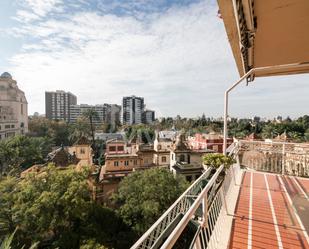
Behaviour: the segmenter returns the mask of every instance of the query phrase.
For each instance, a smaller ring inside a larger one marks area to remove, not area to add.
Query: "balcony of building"
[[[227,172],[223,182],[218,181],[220,173],[223,169],[223,165],[212,177],[210,169],[206,170],[190,187],[157,221],[131,248],[262,248],[309,248],[309,217],[308,213],[309,207],[309,180],[308,176],[309,170],[309,161],[308,144],[297,144],[281,142],[271,142],[237,141],[230,148],[230,154],[238,161]],[[290,163],[293,157],[295,163]]]

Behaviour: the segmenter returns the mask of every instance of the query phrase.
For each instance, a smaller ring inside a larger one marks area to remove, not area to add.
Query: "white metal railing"
[[[236,164],[228,170],[227,174],[223,183],[219,190],[217,192],[207,212],[207,223],[205,227],[201,227],[197,235],[191,245],[190,249],[213,248],[218,248],[219,243],[229,234],[224,234],[224,227],[231,226],[231,222],[226,221],[232,216],[228,216],[229,212],[234,210],[229,210],[229,206],[227,202],[228,196],[231,195],[234,186],[236,186],[234,183],[235,178],[233,177],[234,175],[239,176],[240,168],[238,164]]]
[[[218,241],[219,235],[221,232],[224,219],[226,215],[222,215],[222,212],[228,213],[226,200],[226,196],[235,180],[235,175],[237,175],[239,171],[239,165],[238,164],[226,171],[226,175],[223,183],[217,183],[218,176],[224,168],[223,164],[208,181],[211,168],[207,169],[179,198],[130,249],[140,248],[144,249],[157,248],[172,248],[190,221],[194,220],[200,224],[197,235],[195,237],[191,248],[206,248],[210,245],[214,246]],[[230,154],[232,156],[238,153],[238,143],[235,143]],[[202,216],[197,214],[197,209],[202,210]],[[207,181],[206,185],[202,182]]]
[[[254,141],[240,140],[239,142],[241,165],[260,171],[264,171],[282,174],[293,175],[308,177],[309,175],[309,144],[301,143],[280,142],[274,141]]]
[[[172,248],[172,247],[176,242],[187,225],[192,218],[194,218],[195,213],[200,206],[201,204],[202,206],[203,213],[202,222],[204,226],[207,220],[208,204],[208,197],[209,191],[213,189],[215,186],[218,175],[220,174],[224,167],[223,164],[216,172],[209,181],[205,187],[202,191],[197,197],[194,202],[190,207],[188,211],[185,213],[183,217],[161,247],[163,249]]]
[[[192,200],[192,196],[196,196],[203,187],[202,182],[206,180],[210,174],[211,169],[209,168],[183,193],[165,213],[147,230],[144,234],[131,248],[132,249],[138,248],[145,249],[152,248],[156,248],[159,243],[159,239],[162,234],[180,215],[186,212],[189,208]]]

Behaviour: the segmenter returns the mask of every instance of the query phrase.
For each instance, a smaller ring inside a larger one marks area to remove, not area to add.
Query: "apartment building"
[[[123,124],[131,125],[136,124],[141,124],[143,120],[144,104],[144,98],[131,95],[133,96],[123,97],[122,108],[122,118]]]
[[[46,118],[53,120],[61,120],[69,122],[70,120],[70,109],[71,105],[76,105],[77,103],[77,98],[74,94],[60,90],[58,90],[54,92],[45,92],[45,108]]]
[[[9,73],[5,72],[0,76],[0,140],[3,139],[14,136],[17,134],[25,134],[28,130],[28,104],[24,92],[19,89],[16,82]]]
[[[143,123],[148,124],[152,124],[155,120],[155,111],[151,110],[145,110],[143,113]]]
[[[78,118],[82,117],[85,112],[91,109],[95,111],[97,114],[97,116],[93,121],[95,125],[99,125],[103,123],[116,124],[120,122],[120,120],[121,106],[113,104],[91,105],[85,104],[81,104],[79,105],[71,105],[70,108],[70,119],[69,121],[73,123],[77,121]]]

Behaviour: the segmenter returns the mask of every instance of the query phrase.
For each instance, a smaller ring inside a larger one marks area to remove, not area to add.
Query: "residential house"
[[[166,136],[166,134],[160,132],[156,132],[156,134],[154,142],[154,150],[153,161],[155,165],[162,166],[169,166],[170,164],[170,151],[172,147],[174,137],[172,136]]]
[[[75,157],[79,159],[79,161],[77,164],[77,166],[92,166],[93,164],[93,151],[90,144],[89,140],[85,137],[81,137],[73,146],[69,147],[68,148],[68,152],[71,154],[77,156]]]
[[[222,153],[223,151],[223,136],[219,134],[212,133],[208,134],[196,133],[194,136],[188,137],[188,144],[192,149],[197,150],[212,150],[215,152]],[[228,137],[227,142],[227,146],[229,146],[233,143],[233,139]]]
[[[171,149],[170,154],[170,169],[175,175],[179,174],[185,176],[187,181],[193,181],[199,177],[202,173],[204,168],[203,169],[202,156],[206,153],[214,152],[206,149],[198,150],[192,149],[189,145],[185,138],[185,134],[180,134],[177,138]]]

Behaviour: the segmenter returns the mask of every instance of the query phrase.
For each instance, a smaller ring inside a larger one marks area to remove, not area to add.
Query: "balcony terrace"
[[[223,165],[212,175],[208,168],[131,248],[190,248],[199,249],[204,248],[309,248],[308,230],[309,226],[309,188],[309,180],[298,176],[309,176],[309,152],[305,147],[299,148],[296,144],[257,142],[236,141],[227,151],[229,93],[242,82],[246,80],[247,85],[259,77],[264,77],[305,73],[309,73],[309,32],[307,32],[309,24],[308,12],[309,8],[309,1],[273,0],[262,1],[252,0],[218,0],[219,10],[219,15],[223,20],[227,35],[239,73],[240,78],[224,92],[224,138],[223,153],[228,153],[236,159],[237,163],[228,171],[222,184],[218,184],[219,175],[223,169]],[[246,166],[243,170],[240,166]]]
[[[224,182],[218,185],[218,178],[223,166],[219,168],[215,174],[211,176],[210,169],[206,170],[201,177],[194,182],[190,187],[131,248],[192,248],[196,249],[203,248],[309,248],[309,239],[308,235],[309,227],[309,179],[292,175],[281,174],[284,172],[289,172],[290,166],[285,162],[289,160],[288,156],[293,153],[307,157],[307,149],[301,153],[297,144],[278,142],[273,144],[262,142],[237,141],[231,147],[230,155],[236,159],[237,163],[228,170]],[[241,165],[243,160],[248,162],[245,155],[249,152],[261,153],[265,151],[277,155],[278,160],[260,160],[260,165],[242,168]],[[309,166],[306,161],[302,161],[305,168],[302,172],[306,173]],[[278,167],[278,162],[282,163],[283,167]],[[270,172],[265,172],[267,168]]]

